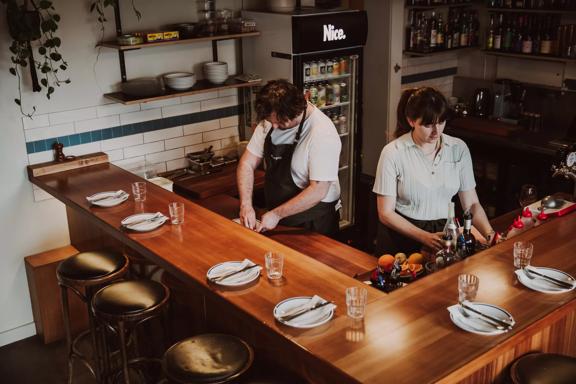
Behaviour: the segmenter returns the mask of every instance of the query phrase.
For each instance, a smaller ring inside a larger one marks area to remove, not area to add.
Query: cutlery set
[[[574,282],[568,283],[570,282],[563,281],[539,272],[531,268],[525,267],[524,266],[523,270],[526,276],[530,279],[534,279],[536,278],[530,275],[535,275],[544,279],[562,288],[570,289],[574,287]]]
[[[288,315],[287,315],[280,317],[280,320],[285,321],[289,321],[315,310],[323,307],[329,304],[335,304],[331,301],[326,301],[319,303],[311,307],[304,307],[295,313]]]

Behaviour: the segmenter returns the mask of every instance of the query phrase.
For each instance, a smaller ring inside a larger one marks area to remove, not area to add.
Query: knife
[[[254,264],[249,266],[248,266],[236,271],[217,277],[210,279],[209,280],[213,282],[217,282],[237,274],[259,266],[259,264]]]
[[[502,320],[486,314],[467,305],[463,302],[459,302],[460,306],[464,309],[479,315],[484,318],[506,329],[510,329],[512,328],[512,324]]]
[[[314,310],[325,306],[329,304],[333,304],[333,302],[329,301],[324,301],[324,302],[317,304],[314,306],[310,308],[304,310],[300,312],[294,314],[281,317],[280,316],[280,320],[285,321],[289,321],[294,319],[304,314]]]
[[[109,195],[94,199],[89,199],[90,204],[91,203],[98,202],[105,200],[114,198],[114,199],[123,197],[126,192],[125,192],[121,190]]]
[[[156,213],[154,216],[144,219],[133,222],[125,223],[127,224],[121,224],[125,227],[138,225],[147,222],[151,222],[155,221],[164,217],[161,213]]]
[[[524,270],[528,273],[536,275],[541,277],[548,281],[552,282],[561,287],[566,288],[573,288],[573,284],[560,280],[539,272],[533,269],[525,267]]]

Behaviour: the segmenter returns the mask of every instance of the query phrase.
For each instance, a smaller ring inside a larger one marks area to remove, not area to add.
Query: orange
[[[424,257],[421,253],[415,252],[416,253],[412,253],[408,258],[408,263],[413,264],[424,264]]]
[[[385,271],[390,271],[392,268],[395,260],[394,256],[393,256],[389,254],[385,254],[381,256],[380,256],[378,260],[378,266],[384,270]]]

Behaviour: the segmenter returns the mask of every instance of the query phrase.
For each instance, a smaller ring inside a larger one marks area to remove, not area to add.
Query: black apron
[[[383,254],[390,254],[394,255],[399,252],[402,252],[408,255],[415,252],[421,252],[422,244],[417,241],[398,232],[386,226],[378,220],[378,226],[376,248],[376,255],[379,256]],[[396,212],[415,226],[430,233],[442,232],[446,223],[446,219],[430,220],[418,220],[407,217]]]
[[[265,181],[265,196],[267,209],[272,210],[299,194],[302,190],[294,182],[292,177],[291,166],[294,151],[299,142],[306,116],[305,112],[298,128],[294,142],[290,144],[273,144],[271,138],[272,128],[268,133],[265,140],[264,149]],[[279,224],[287,226],[300,227],[329,236],[334,236],[338,232],[339,214],[335,208],[338,200],[330,203],[321,202],[305,211],[282,219]]]

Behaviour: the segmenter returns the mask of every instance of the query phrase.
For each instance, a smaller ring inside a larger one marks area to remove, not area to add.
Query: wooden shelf
[[[563,63],[576,62],[576,59],[551,56],[543,55],[527,54],[517,53],[512,53],[496,51],[488,50],[482,50],[485,54],[489,55],[507,57],[524,59],[544,61],[548,61],[559,62]]]
[[[478,5],[478,4],[471,2],[466,2],[462,3],[447,4],[427,5],[411,5],[405,6],[406,9],[423,10],[436,9],[443,8],[447,8],[468,7]]]
[[[196,43],[205,42],[216,41],[258,36],[262,33],[257,31],[255,32],[223,35],[219,35],[186,39],[153,42],[134,45],[120,45],[114,41],[103,42],[99,44],[99,46],[125,51],[146,48],[161,46]]]
[[[149,102],[154,101],[168,99],[176,97],[204,93],[233,88],[240,88],[257,86],[261,84],[261,81],[249,82],[244,82],[234,79],[234,77],[230,77],[225,83],[219,85],[213,84],[205,80],[198,81],[193,88],[185,91],[175,91],[167,89],[165,93],[153,96],[143,97],[139,97],[127,95],[122,92],[117,92],[105,94],[104,97],[126,105]]]
[[[560,10],[554,9],[553,10],[547,9],[534,9],[512,8],[499,8],[487,7],[488,12],[497,13],[524,13],[547,14],[571,14],[576,13],[576,10],[568,9],[564,10]]]
[[[402,52],[405,55],[415,57],[423,57],[443,54],[453,52],[464,52],[470,50],[474,50],[479,49],[479,46],[473,46],[469,47],[460,47],[456,48],[439,50],[427,52],[409,51],[406,50]]]
[[[327,77],[320,79],[308,80],[304,81],[304,85],[327,81],[345,79],[351,77],[351,74],[347,73],[349,74],[344,74],[340,75]]]

